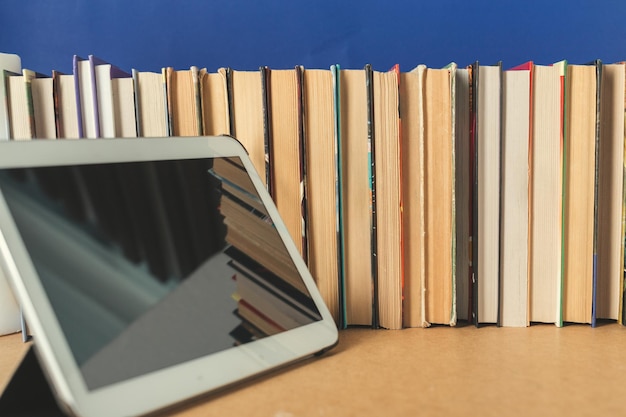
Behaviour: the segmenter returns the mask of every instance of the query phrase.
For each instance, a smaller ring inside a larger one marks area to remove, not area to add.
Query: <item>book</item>
[[[425,319],[428,323],[454,325],[456,321],[454,259],[455,238],[454,233],[454,201],[455,197],[454,182],[454,158],[455,154],[453,102],[455,64],[450,67],[441,69],[426,68],[424,72],[423,96],[424,128],[424,176],[425,246],[426,278]]]
[[[528,251],[529,247],[529,184],[531,136],[531,100],[533,63],[529,62],[503,72],[502,84],[503,94],[502,106],[501,193],[501,231],[500,272],[501,276],[500,325],[510,327],[525,327],[529,325],[528,269],[529,261]]]
[[[299,66],[294,69],[275,70],[265,67],[265,74],[267,81],[267,134],[269,138],[270,148],[274,153],[270,154],[271,165],[270,170],[272,197],[283,220],[300,254],[307,260],[307,251],[305,186],[304,143],[302,115],[302,70]]]
[[[7,106],[8,100],[4,72],[5,71],[18,74],[22,72],[20,55],[4,53],[0,53],[0,75],[2,75],[2,82],[0,82],[0,140],[8,140],[10,137],[10,128],[8,108]]]
[[[200,74],[201,102],[203,130],[204,135],[215,135],[230,134],[230,117],[228,105],[228,96],[226,80],[226,70],[223,68],[214,73],[206,72]]]
[[[339,104],[340,112],[339,123],[341,158],[341,199],[343,235],[343,288],[345,303],[345,316],[344,325],[372,325],[374,320],[373,311],[373,266],[371,261],[372,249],[372,237],[370,232],[372,220],[372,201],[369,146],[368,141],[368,95],[365,70],[341,69],[339,73]]]
[[[36,78],[44,76],[28,69],[23,69],[21,74],[11,73],[5,71],[5,78],[8,101],[7,101],[9,112],[10,134],[11,139],[18,140],[31,139],[35,137],[35,120],[31,82]]]
[[[200,70],[193,65],[189,70],[176,70],[171,67],[166,67],[167,106],[172,136],[202,136],[202,116],[200,86],[200,77],[207,71],[204,69]]]
[[[56,126],[56,120],[54,102],[54,94],[53,81],[52,77],[46,76],[32,78],[31,84],[31,88],[33,112],[33,117],[35,126],[33,138],[54,139],[57,137]]]
[[[620,274],[621,279],[622,279],[620,287],[619,303],[618,322],[623,325],[626,323],[626,308],[623,307],[626,300],[625,294],[626,290],[626,220],[626,128],[625,133],[624,148],[623,152],[624,156],[624,163],[622,175],[623,190],[622,188],[621,227],[620,252],[620,264],[623,268]],[[626,121],[626,99],[625,97],[624,108],[624,117]]]
[[[532,107],[530,167],[530,177],[531,199],[529,206],[530,210],[529,257],[529,322],[552,323],[559,324],[561,307],[561,270],[562,196],[563,144],[562,113],[562,91],[560,69],[557,65],[541,65],[533,64]]]
[[[426,65],[420,65],[409,72],[401,72],[400,85],[400,101],[402,152],[403,229],[404,243],[402,256],[404,265],[404,290],[403,321],[404,327],[426,327],[430,324],[425,321],[424,298],[426,273],[425,268],[425,235],[424,212],[424,93],[423,87]]]
[[[165,68],[159,73],[155,72],[139,71],[133,68],[132,75],[134,85],[137,128],[137,134],[141,137],[162,137],[169,136],[169,130],[166,87],[165,86]]]
[[[130,126],[130,121],[125,123],[128,116],[132,115],[134,121],[134,108],[131,112],[128,106],[128,89],[132,84],[131,74],[124,71],[108,62],[93,57],[91,61],[94,66],[94,70],[96,89],[96,95],[98,114],[98,123],[100,136],[106,138],[136,136],[136,131],[134,135],[130,132],[128,128],[118,127],[118,124],[123,123]],[[123,97],[125,105],[122,109],[119,109],[123,102],[117,101]],[[120,88],[125,88],[125,93],[120,92]]]
[[[96,138],[100,136],[98,100],[97,97],[95,73],[95,65],[97,58],[90,54],[87,59],[74,54],[73,61],[73,72],[75,84],[78,119],[78,132],[80,138]]]
[[[341,235],[339,213],[339,166],[338,139],[336,135],[336,114],[334,70],[305,69],[303,73],[303,117],[305,144],[305,161],[307,185],[307,219],[308,265],[323,298],[337,324],[341,323],[342,310],[340,289],[341,253]]]
[[[600,223],[599,214],[600,176],[601,169],[600,164],[601,131],[600,126],[602,99],[601,94],[602,90],[603,70],[603,63],[599,59],[592,62],[596,69],[596,86],[595,109],[595,118],[594,163],[593,192],[593,216],[592,261],[592,291],[591,326],[594,327],[598,324],[596,318],[597,301],[598,277],[597,273],[599,227]]]
[[[135,99],[134,82],[132,77],[111,78],[112,96],[113,114],[114,128],[115,126],[114,136],[126,138],[131,137],[137,137],[136,111],[135,106]]]
[[[596,126],[596,65],[575,65],[567,64],[565,112],[565,151],[566,165],[564,189],[564,226],[563,303],[563,314],[562,318],[564,322],[591,323],[592,315],[594,220],[595,158]]]
[[[375,300],[377,304],[374,308],[378,310],[378,326],[389,329],[402,329],[402,291],[403,281],[402,248],[403,241],[402,224],[401,165],[402,161],[400,129],[399,98],[399,68],[396,64],[392,70],[384,72],[372,70],[371,101],[373,101],[373,119],[369,119],[373,132],[373,139],[371,145],[371,157],[373,172],[372,183],[373,216],[374,220],[372,233],[375,246],[371,254],[373,267],[376,268]]]
[[[468,321],[471,317],[471,298],[470,293],[472,261],[471,222],[471,191],[472,185],[470,119],[470,76],[468,68],[456,68],[456,75],[454,109],[455,125],[455,187],[456,251],[455,267],[456,281],[456,311],[458,320]]]
[[[266,142],[265,131],[264,86],[263,73],[259,71],[245,71],[226,69],[229,105],[229,112],[231,119],[230,133],[240,141],[248,152],[255,168],[264,182],[265,187],[271,187],[270,169],[268,169],[270,152]]]
[[[474,303],[473,320],[477,325],[484,323],[499,323],[500,264],[500,196],[501,127],[502,71],[501,65],[483,65],[476,63],[473,68],[473,93],[476,97],[475,111],[475,171],[473,197],[475,217],[473,221],[473,243],[476,253],[473,263],[474,273],[473,282],[475,286],[473,290]]]
[[[625,88],[624,81],[626,76],[624,63],[603,64],[601,75],[599,137],[598,172],[598,190],[597,259],[597,275],[595,297],[595,316],[599,319],[618,320],[622,277],[621,244],[622,239],[621,235],[624,152],[624,113]]]
[[[78,112],[77,107],[75,82],[73,74],[64,74],[58,71],[52,70],[53,88],[53,94],[55,110],[57,137],[65,139],[76,139],[80,137],[79,132]]]

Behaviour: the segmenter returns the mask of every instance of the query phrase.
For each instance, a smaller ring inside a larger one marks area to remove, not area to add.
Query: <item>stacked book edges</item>
[[[410,70],[341,69],[337,64],[328,69],[277,69],[262,67],[256,71],[163,68],[160,72],[124,71],[96,57],[74,57],[72,74],[53,71],[50,75],[6,66],[10,55],[1,54],[0,63],[3,72],[0,138],[9,140],[232,135],[246,147],[339,327],[358,325],[393,329],[467,323],[525,327],[533,323],[595,323],[602,319],[623,322],[625,195],[624,191],[625,63],[571,65],[564,61],[550,65],[524,64],[513,68],[475,63],[466,67],[430,68],[422,64]],[[245,294],[249,285],[243,279],[238,292]]]

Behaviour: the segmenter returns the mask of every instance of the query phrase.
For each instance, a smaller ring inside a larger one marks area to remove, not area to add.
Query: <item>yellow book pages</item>
[[[396,70],[385,72],[373,71],[374,131],[375,150],[374,155],[376,189],[376,245],[379,323],[381,327],[392,329],[402,329],[402,280],[403,276],[402,259],[402,211],[401,176],[400,126],[399,119],[398,74]]]
[[[424,78],[424,166],[425,208],[426,298],[426,322],[441,324],[450,324],[452,307],[453,293],[452,283],[453,267],[452,245],[453,237],[453,155],[452,108],[449,70],[426,68]]]
[[[148,72],[140,72],[133,69],[133,77],[135,85],[137,116],[138,136],[145,137],[163,137],[168,136],[167,109],[164,81],[164,77],[162,73]]]
[[[567,86],[566,119],[567,167],[565,183],[565,212],[564,275],[563,320],[567,322],[590,323],[592,302],[594,191],[595,147],[595,131],[596,67],[591,65],[568,65],[567,70]]]
[[[365,71],[361,70],[340,70],[340,119],[343,179],[342,187],[343,201],[344,255],[344,274],[346,309],[346,324],[351,325],[372,325],[372,300],[371,237],[370,233],[371,195],[369,180],[368,145],[367,93]]]
[[[424,133],[423,120],[422,89],[423,75],[425,67],[421,66],[407,73],[401,73],[400,86],[400,94],[402,153],[403,228],[404,244],[403,260],[404,264],[404,290],[403,321],[405,327],[421,327],[429,325],[425,321],[423,310],[423,299],[425,272],[424,251],[424,209],[423,139]]]
[[[112,78],[113,107],[115,122],[115,137],[137,137],[135,109],[134,92],[133,82],[132,78]]]
[[[529,318],[531,322],[557,323],[559,319],[559,307],[561,267],[562,195],[562,168],[563,160],[561,116],[561,85],[559,68],[554,66],[535,65],[533,69],[532,92],[532,118],[531,182],[529,269]]]
[[[232,103],[231,104],[232,134],[241,142],[248,152],[255,168],[266,186],[265,141],[264,132],[263,93],[261,73],[257,71],[246,71],[230,70],[231,77],[230,82]]]
[[[215,73],[206,73],[202,75],[201,82],[203,133],[210,136],[221,135],[223,134],[230,135],[230,130],[226,76],[225,69],[220,69]]]
[[[306,149],[305,153],[307,172],[307,207],[308,249],[309,253],[308,266],[317,283],[319,290],[335,321],[339,323],[340,312],[339,293],[339,258],[337,212],[338,203],[336,189],[337,174],[334,99],[334,88],[333,75],[330,70],[308,70],[304,70],[303,96],[303,106]]]
[[[303,185],[301,166],[301,106],[299,102],[300,92],[299,74],[296,69],[274,70],[268,70],[269,83],[269,104],[270,134],[272,169],[271,175],[272,181],[272,196],[284,222],[298,250],[306,259],[305,246],[304,221],[302,213]]]
[[[171,67],[167,69],[167,82],[168,108],[170,116],[171,130],[173,136],[197,136],[202,135],[200,121],[199,96],[198,69],[192,66],[190,70],[175,70]]]

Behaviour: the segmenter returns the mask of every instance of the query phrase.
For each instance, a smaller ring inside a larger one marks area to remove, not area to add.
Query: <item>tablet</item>
[[[0,155],[0,248],[3,268],[14,288],[33,336],[35,351],[59,403],[66,413],[84,417],[143,415],[327,350],[337,342],[337,329],[267,190],[240,142],[228,137],[198,138],[155,138],[9,142],[2,144]]]

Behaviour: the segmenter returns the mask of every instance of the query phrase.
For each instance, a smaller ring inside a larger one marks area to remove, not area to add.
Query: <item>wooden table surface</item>
[[[626,416],[626,328],[616,324],[607,324],[593,329],[586,325],[574,325],[558,328],[551,325],[536,325],[529,328],[463,327],[454,328],[442,327],[396,331],[361,329],[341,330],[339,345],[324,356],[315,358],[170,411],[169,415],[188,416],[258,416],[281,417],[312,416],[371,416],[458,415],[491,416],[567,415]],[[29,346],[22,343],[20,335],[0,336],[0,392],[4,388]]]

